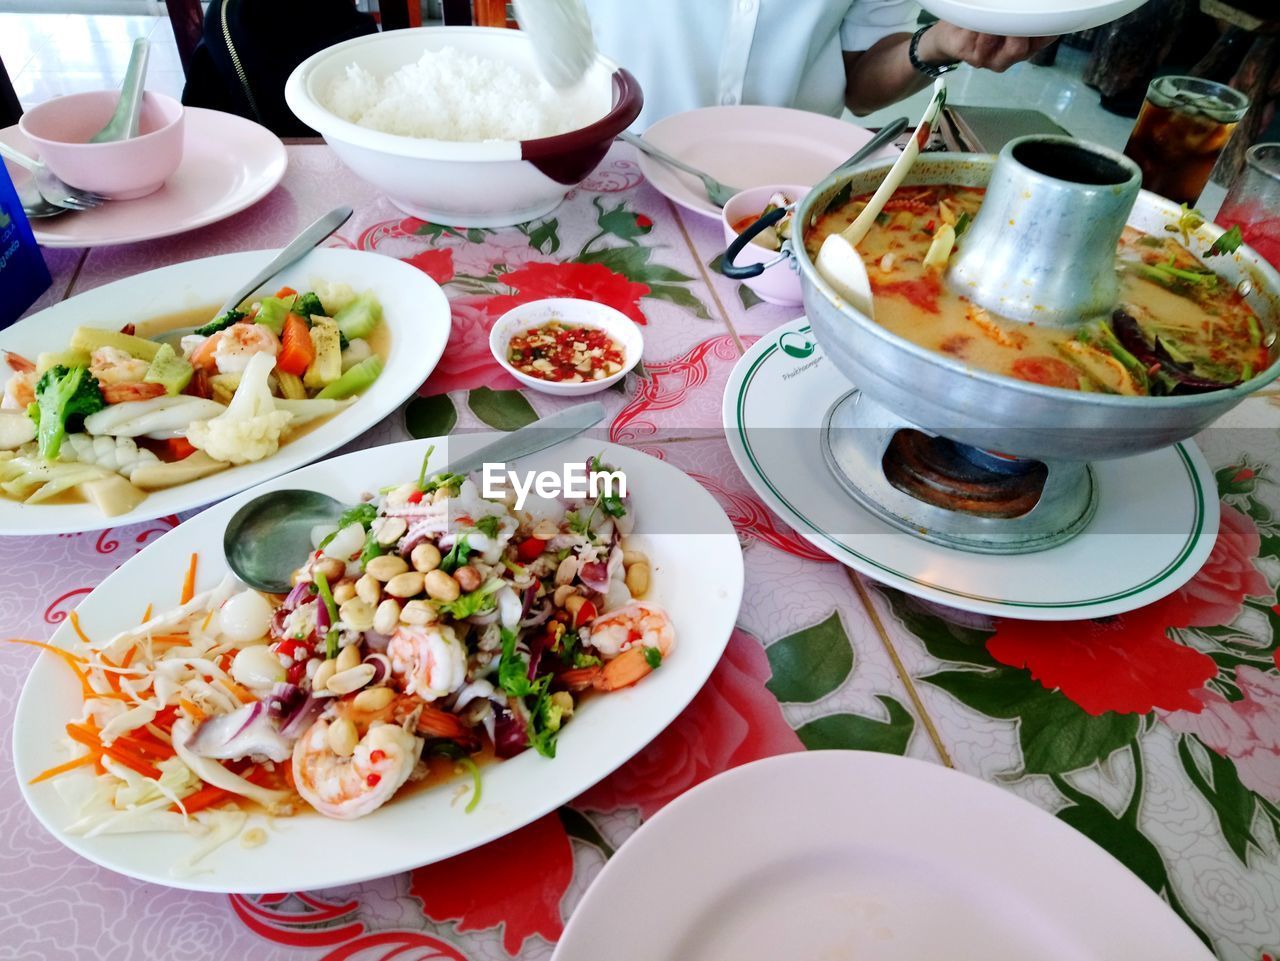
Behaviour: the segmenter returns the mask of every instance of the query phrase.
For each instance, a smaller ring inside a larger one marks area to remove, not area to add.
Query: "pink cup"
[[[752,242],[746,245],[734,262],[740,265],[774,263],[757,276],[741,281],[765,301],[784,306],[800,306],[803,302],[799,275],[790,259],[779,259],[778,252]],[[722,222],[726,243],[731,243],[739,236],[735,226],[744,221],[749,225],[760,217],[773,194],[780,193],[796,203],[810,191],[810,187],[798,185],[768,185],[744,190],[734,195],[725,205],[722,211]]]
[[[67,95],[50,100],[27,111],[19,121],[20,130],[38,149],[39,157],[54,174],[76,189],[97,192],[111,199],[132,199],[154,193],[173,174],[181,161],[184,141],[182,104],[170,97],[149,91],[144,94],[138,137],[124,141],[94,144],[86,142],[109,121],[119,97],[119,91],[109,90]]]

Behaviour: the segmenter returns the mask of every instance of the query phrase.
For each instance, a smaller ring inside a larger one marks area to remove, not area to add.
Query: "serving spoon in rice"
[[[514,8],[517,21],[530,39],[538,71],[551,86],[561,89],[576,85],[595,61],[597,54],[590,19],[582,0],[514,0]]]

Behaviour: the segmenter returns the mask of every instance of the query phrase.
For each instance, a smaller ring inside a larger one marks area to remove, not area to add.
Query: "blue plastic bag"
[[[12,325],[51,285],[52,281],[5,165],[0,162],[0,329]]]

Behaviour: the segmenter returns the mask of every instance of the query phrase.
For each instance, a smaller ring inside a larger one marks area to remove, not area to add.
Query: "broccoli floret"
[[[98,381],[84,366],[70,367],[58,365],[47,370],[38,381],[35,392],[36,400],[27,411],[36,423],[39,455],[48,461],[57,461],[69,420],[75,424],[106,406]]]
[[[307,292],[298,295],[292,308],[292,312],[304,318],[309,318],[314,315],[329,316],[319,298],[314,292]]]
[[[207,324],[196,329],[194,333],[201,336],[209,336],[231,326],[247,316],[245,312],[233,308]]]

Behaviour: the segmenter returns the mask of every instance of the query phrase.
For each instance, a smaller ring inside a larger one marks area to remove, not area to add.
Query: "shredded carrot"
[[[182,799],[182,806],[175,804],[170,806],[169,811],[180,812],[184,807],[188,814],[219,804],[234,797],[231,792],[212,786],[208,785]]]
[[[113,746],[118,745],[142,757],[155,758],[163,760],[173,756],[175,752],[171,746],[162,744],[140,736],[135,734],[118,735],[113,742]]]
[[[34,784],[47,780],[66,772],[93,762],[97,759],[95,752],[91,752],[75,759],[50,768],[33,778],[27,783]]]
[[[53,654],[65,662],[76,675],[82,686],[83,696],[87,699],[99,696],[90,684],[88,678],[83,669],[83,659],[73,653],[53,645],[38,641],[14,638],[9,640],[10,643],[19,643],[37,647]]]
[[[208,628],[210,623],[214,612],[211,609],[206,615],[201,625],[201,630],[205,632]]]
[[[220,680],[236,698],[243,703],[251,703],[258,699],[246,689],[228,677]]]
[[[185,713],[189,715],[191,719],[198,722],[204,720],[207,715],[196,703],[186,698],[180,698],[179,705]]]
[[[149,603],[146,608],[141,622],[139,622],[144,624],[151,619],[153,611],[153,605]]]
[[[69,613],[68,618],[75,632],[83,643],[92,647],[92,643],[82,629],[79,620],[78,614],[74,609]]]
[[[121,662],[120,667],[125,668],[130,666],[137,651],[137,645],[130,648]]]
[[[183,584],[180,604],[186,604],[195,596],[195,586],[198,556],[196,553],[192,553],[186,575]]]
[[[116,744],[109,746],[102,745],[97,733],[94,729],[72,723],[65,725],[69,736],[88,747],[145,776],[155,778],[159,776],[160,772],[151,761],[124,746]]]

